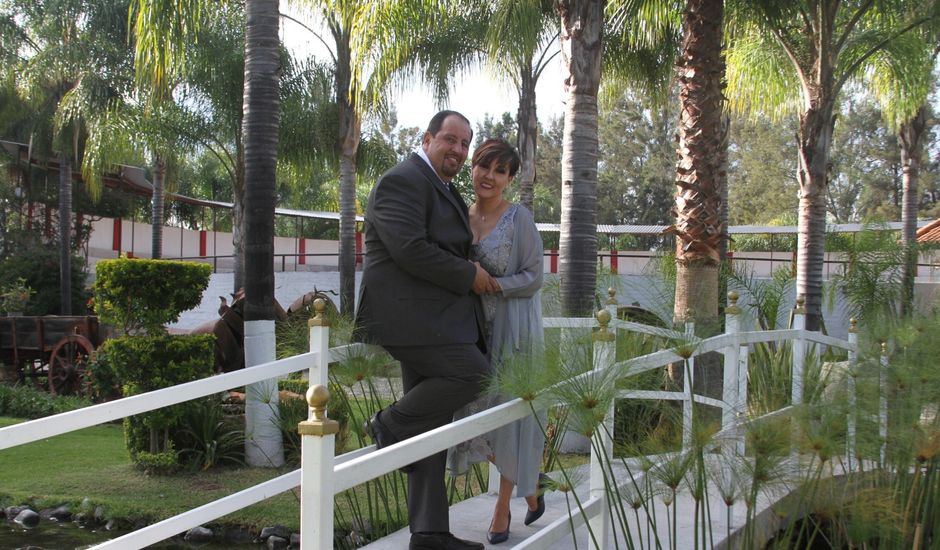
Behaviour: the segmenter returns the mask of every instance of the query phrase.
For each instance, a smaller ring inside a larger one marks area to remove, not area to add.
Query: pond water
[[[103,527],[91,528],[83,527],[73,522],[60,523],[43,520],[34,529],[26,529],[10,521],[0,521],[0,549],[11,550],[31,546],[51,550],[75,550],[84,549],[123,535],[128,531],[107,531]],[[196,545],[187,542],[178,537],[147,547],[159,550],[191,550],[197,548],[201,550],[250,549],[262,548],[266,545],[253,543],[237,545],[230,542],[224,542]]]

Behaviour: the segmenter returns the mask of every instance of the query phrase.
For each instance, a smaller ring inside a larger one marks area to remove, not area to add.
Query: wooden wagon
[[[39,385],[45,381],[51,394],[70,394],[82,392],[86,389],[86,368],[102,340],[97,316],[9,316],[0,318],[0,361],[15,368],[21,380],[31,379]]]

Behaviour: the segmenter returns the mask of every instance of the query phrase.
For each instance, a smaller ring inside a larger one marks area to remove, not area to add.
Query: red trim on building
[[[207,230],[200,230],[199,235],[199,254],[201,258],[207,256]]]
[[[556,249],[550,249],[550,273],[558,273],[558,255]]]
[[[121,251],[122,235],[122,220],[119,218],[115,218],[113,221],[113,229],[112,246],[112,250],[117,251]]]
[[[610,252],[610,266],[611,272],[615,274],[619,272],[618,270],[619,266],[619,258],[617,250],[613,249]]]
[[[299,238],[298,248],[299,256],[298,263],[302,265],[306,264],[306,245],[305,247],[306,239],[304,238]]]
[[[361,265],[363,260],[363,234],[358,231],[355,234],[356,264]]]

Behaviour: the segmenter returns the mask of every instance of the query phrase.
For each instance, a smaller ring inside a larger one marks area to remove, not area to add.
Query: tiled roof
[[[918,229],[917,232],[917,243],[940,243],[940,219],[937,219]]]

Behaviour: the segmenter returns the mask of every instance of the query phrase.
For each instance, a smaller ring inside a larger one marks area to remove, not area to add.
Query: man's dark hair
[[[471,127],[471,139],[473,132],[471,123],[465,116],[458,112],[451,110],[442,110],[433,116],[428,125],[427,132],[434,136],[439,132],[445,120],[450,116],[456,116],[463,120],[467,125]]]

